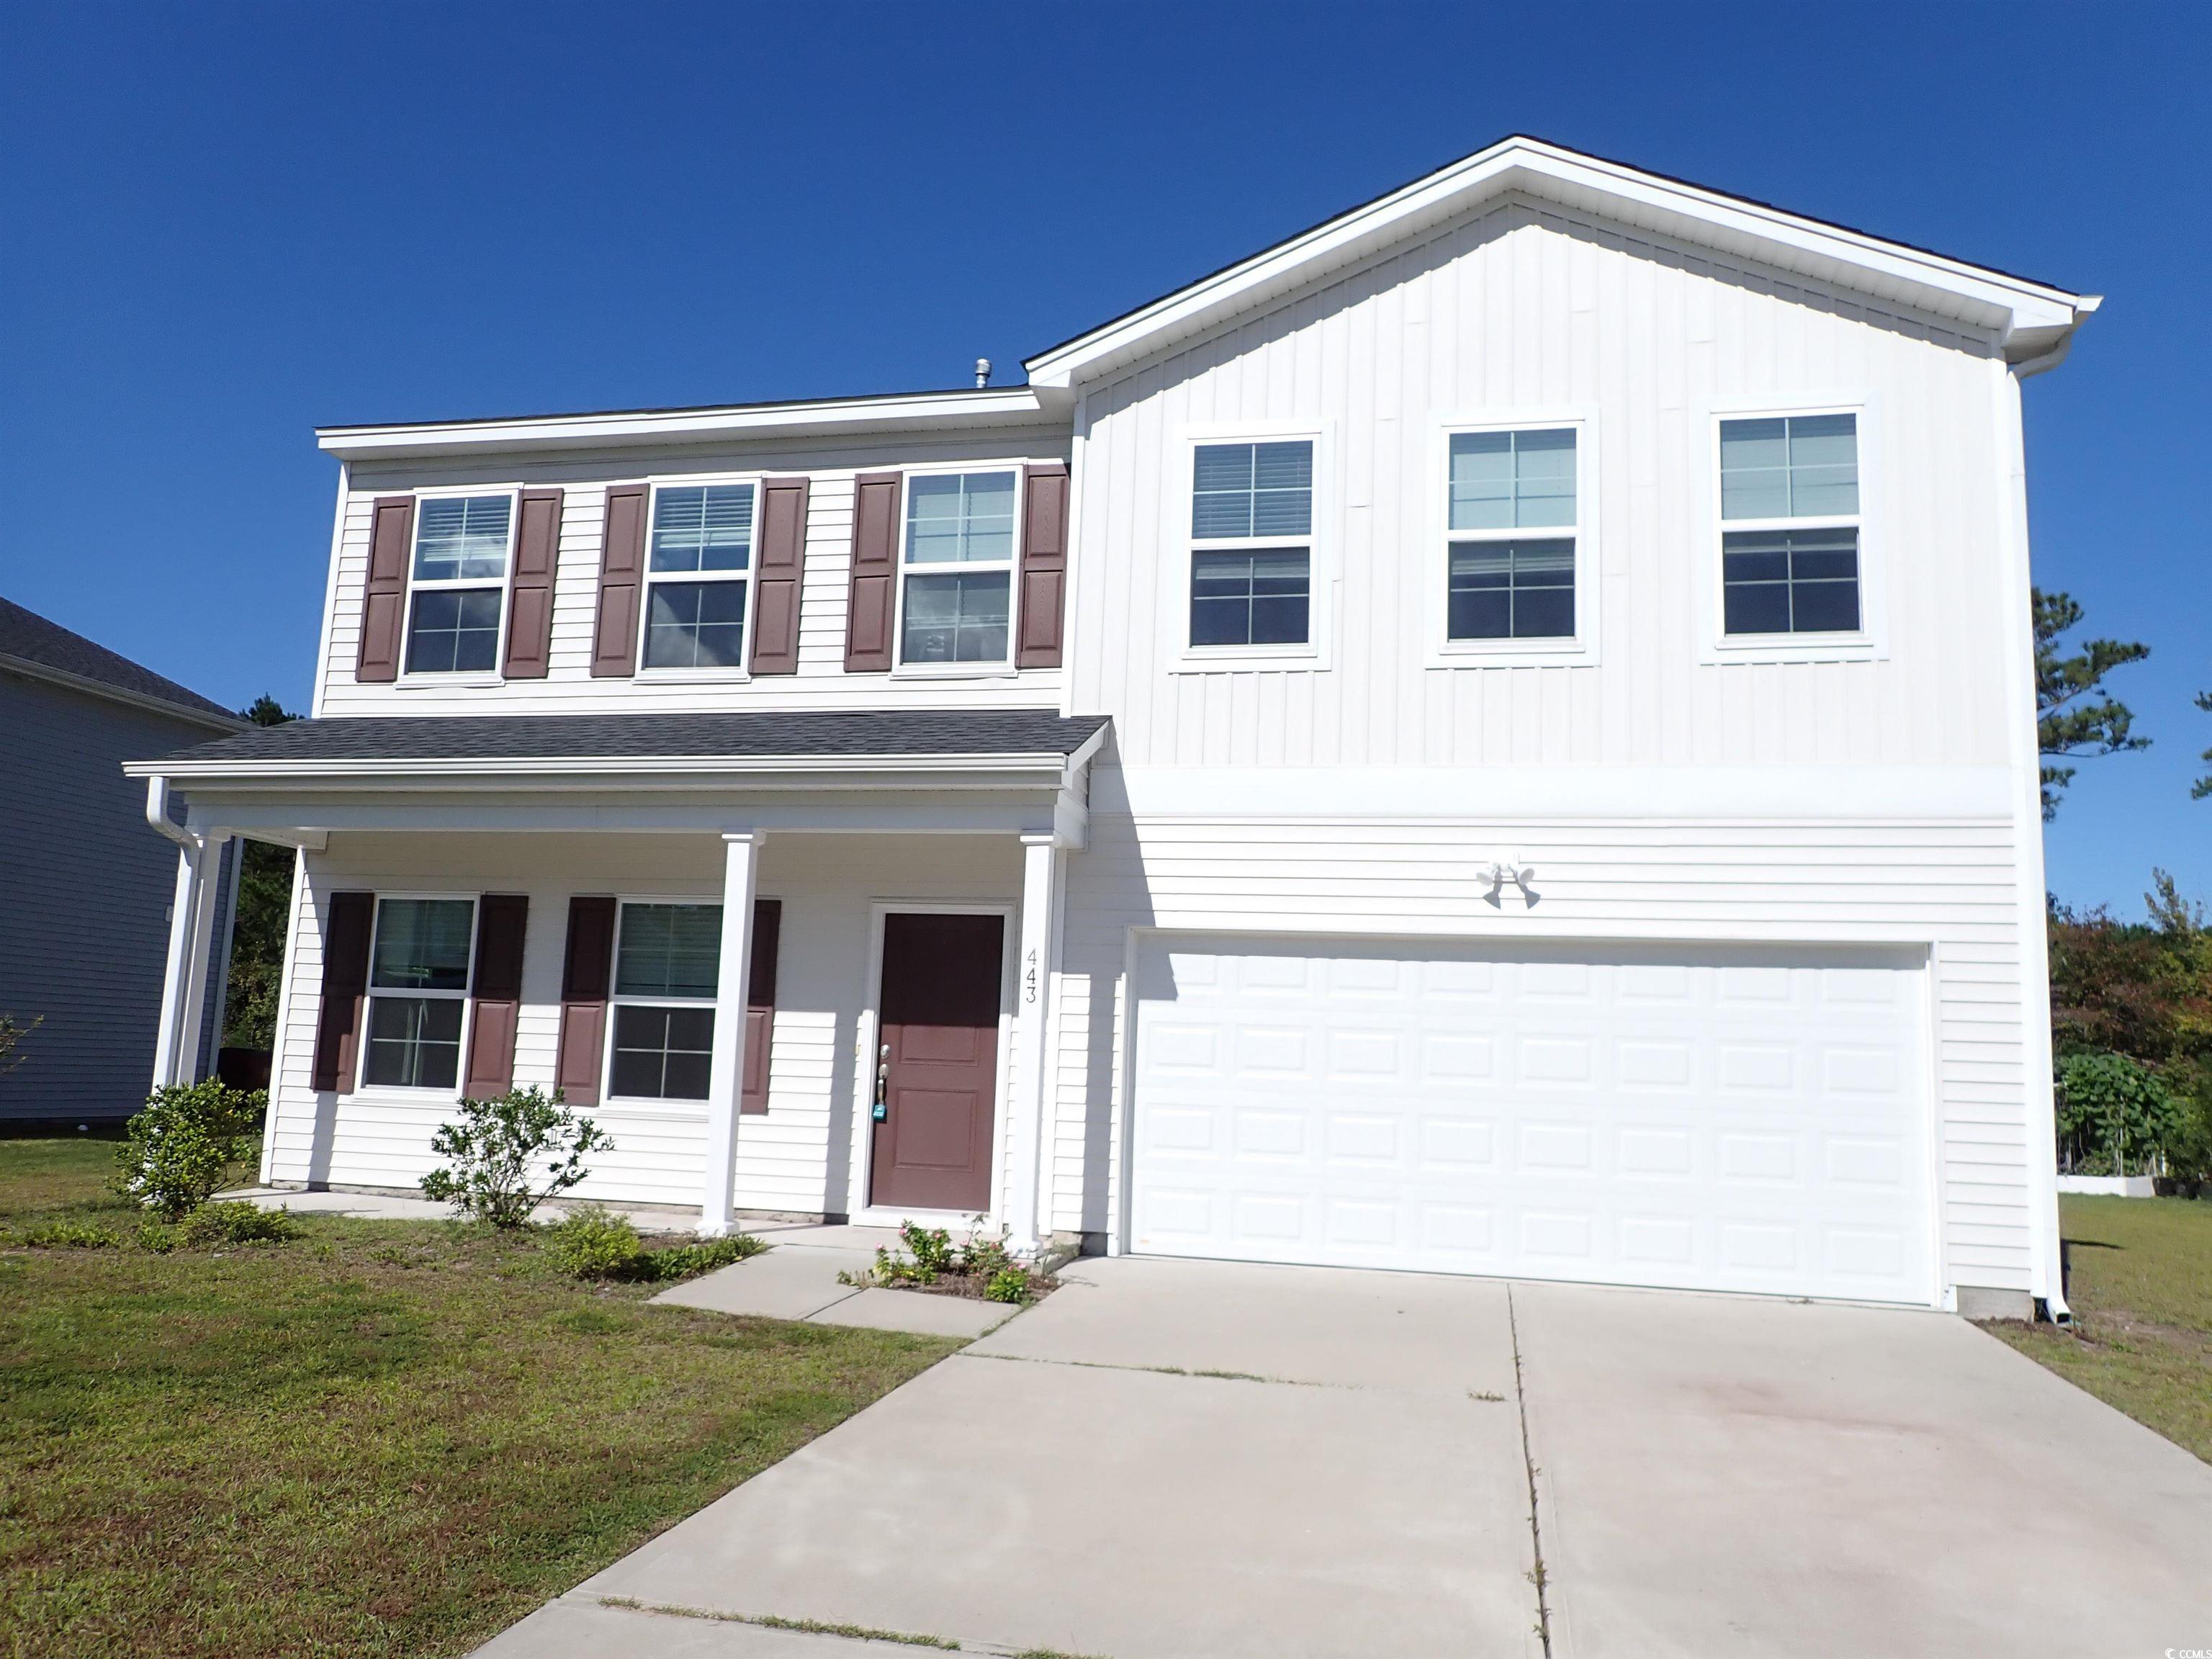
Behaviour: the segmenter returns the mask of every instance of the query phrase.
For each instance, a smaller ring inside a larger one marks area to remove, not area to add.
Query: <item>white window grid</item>
[[[720,1018],[719,995],[686,996],[668,994],[629,994],[619,991],[621,939],[629,913],[634,908],[666,907],[701,908],[720,912],[723,906],[718,897],[674,896],[618,897],[617,923],[609,969],[609,1012],[604,1035],[600,1099],[647,1109],[659,1109],[696,1112],[704,1108],[706,1101],[687,1097],[619,1095],[613,1091],[619,1010],[625,1007],[653,1010],[705,1008],[714,1018]]]
[[[1823,645],[1864,643],[1871,638],[1869,557],[1864,522],[1867,505],[1866,420],[1863,407],[1844,403],[1798,407],[1751,407],[1716,410],[1711,425],[1713,516],[1716,527],[1711,558],[1718,634],[1724,646],[1818,649]],[[1853,630],[1730,634],[1726,623],[1726,542],[1729,534],[1839,530],[1855,531],[1858,628]],[[1732,518],[1726,516],[1722,443],[1724,428],[1735,423],[1769,420],[1790,421],[1846,414],[1853,418],[1853,451],[1859,510],[1851,513]]]
[[[357,1088],[458,1099],[465,1077],[473,1012],[471,1005],[477,927],[477,895],[447,892],[377,893],[371,934],[364,1015],[357,1038]],[[377,1000],[457,1001],[463,1005],[455,1083],[452,1087],[368,1083],[368,1076]],[[456,989],[422,988],[380,987],[376,982],[377,947],[382,938],[387,904],[398,902],[466,902],[470,910],[462,988]]]
[[[1018,568],[1021,554],[1026,501],[1025,468],[1022,465],[972,465],[907,469],[902,473],[897,534],[897,565],[893,623],[895,672],[918,677],[957,677],[1010,672],[1019,628]],[[908,580],[912,576],[1000,574],[1005,576],[1007,597],[1006,645],[1005,653],[997,659],[942,662],[909,662],[906,658]],[[911,543],[913,489],[916,479],[1011,476],[1012,482],[1011,529],[1007,557],[1003,560],[915,562]]]
[[[710,677],[717,679],[748,678],[757,611],[763,495],[760,478],[753,475],[719,475],[649,480],[647,520],[643,602],[640,606],[635,658],[638,675],[644,678]],[[655,571],[653,568],[654,542],[663,490],[704,488],[708,490],[743,486],[752,492],[745,566],[736,570]],[[653,588],[664,585],[691,586],[708,583],[737,583],[743,586],[738,663],[730,665],[651,665],[650,653]]]
[[[450,682],[457,678],[501,676],[505,659],[509,606],[507,601],[513,574],[520,506],[520,487],[504,486],[416,492],[413,526],[408,553],[406,615],[401,639],[402,677]],[[422,578],[416,574],[430,505],[436,502],[501,499],[507,502],[506,537],[497,577],[459,574],[443,578]],[[499,618],[490,665],[483,667],[441,669],[414,667],[412,660],[418,599],[425,593],[465,593],[495,592]]]
[[[1326,487],[1326,434],[1312,425],[1273,426],[1262,423],[1192,428],[1186,433],[1182,489],[1174,506],[1182,553],[1180,581],[1169,597],[1173,605],[1172,636],[1182,668],[1196,671],[1238,664],[1277,661],[1308,669],[1319,665],[1326,623],[1324,602],[1331,586],[1323,537],[1331,499]],[[1253,553],[1303,550],[1307,561],[1307,624],[1304,641],[1251,644],[1200,644],[1193,642],[1193,603],[1200,553]],[[1194,532],[1198,455],[1206,447],[1303,442],[1310,452],[1308,528],[1305,534],[1199,538]]]

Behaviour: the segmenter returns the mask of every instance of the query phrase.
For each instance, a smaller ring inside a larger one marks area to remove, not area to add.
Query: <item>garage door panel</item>
[[[1929,1297],[1927,1119],[1919,1072],[1921,969],[1892,955],[1635,948],[1608,953],[1553,950],[1523,958],[1437,947],[1220,939],[1140,952],[1131,1181],[1132,1244],[1144,1251],[1915,1301]]]

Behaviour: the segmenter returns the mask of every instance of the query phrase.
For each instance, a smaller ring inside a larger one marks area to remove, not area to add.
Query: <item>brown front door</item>
[[[894,913],[884,918],[879,1041],[881,1118],[872,1127],[870,1202],[885,1207],[983,1212],[989,1204],[1004,921],[994,915]]]

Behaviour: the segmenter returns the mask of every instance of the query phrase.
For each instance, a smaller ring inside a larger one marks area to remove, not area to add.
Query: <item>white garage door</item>
[[[1145,1253],[1417,1269],[1920,1303],[1931,1299],[1928,1119],[1920,1021],[1924,968],[1889,953],[1627,948],[1492,951],[1380,942],[1164,937],[1148,940],[1139,957],[1130,1203],[1132,1248]]]

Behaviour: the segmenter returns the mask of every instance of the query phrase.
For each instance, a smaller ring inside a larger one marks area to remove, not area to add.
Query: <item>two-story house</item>
[[[458,1097],[557,1085],[612,1134],[584,1193],[686,1207],[711,1232],[743,1211],[989,1221],[1107,1250],[1622,1282],[2020,1312],[2059,1295],[2019,380],[2059,362],[2096,299],[1516,137],[1032,357],[1026,386],[811,402],[331,428],[319,441],[342,464],[313,718],[134,767],[185,800],[204,858],[238,835],[297,846],[298,880],[263,1176],[278,1183],[410,1188]]]

